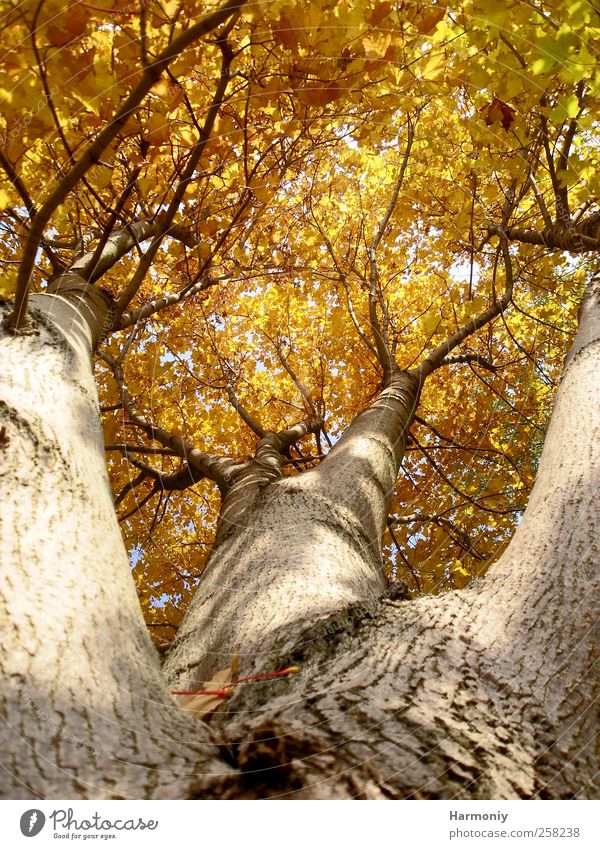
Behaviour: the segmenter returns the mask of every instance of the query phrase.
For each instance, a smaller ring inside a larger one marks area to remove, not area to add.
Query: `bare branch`
[[[139,247],[140,243],[155,235],[162,226],[161,216],[150,219],[142,219],[119,230],[114,230],[106,237],[100,234],[100,242],[98,247],[92,251],[85,251],[85,246],[98,237],[98,233],[90,233],[83,246],[85,252],[80,252],[77,258],[71,264],[68,268],[91,283],[95,282],[134,247]],[[195,246],[196,242],[195,237],[188,229],[176,224],[171,224],[166,235],[189,246]]]
[[[414,139],[415,127],[409,114],[408,119],[408,133],[405,151],[389,204],[368,250],[368,256],[370,272],[369,277],[369,312],[371,327],[375,341],[377,356],[383,370],[383,381],[385,387],[389,384],[395,365],[395,360],[391,350],[390,340],[387,338],[388,334],[381,327],[377,312],[377,299],[381,297],[381,291],[376,253],[379,245],[383,238],[396,205],[404,180]],[[416,120],[418,120],[418,110]]]
[[[509,49],[517,59],[519,63],[523,69],[527,68],[527,63],[518,51],[512,44],[505,35],[502,31],[500,34],[500,38],[503,42]]]
[[[371,341],[362,329],[355,313],[351,298],[349,285],[345,276],[341,276],[340,279],[345,291],[347,308],[351,319],[360,338],[370,351],[377,357],[377,350]]]
[[[360,325],[353,306],[348,282],[347,275],[343,270],[336,255],[332,242],[318,220],[312,206],[312,199],[310,199],[310,207],[311,215],[320,234],[323,239],[338,275],[340,281],[344,287],[348,312],[360,338],[370,351],[377,357],[377,350]]]
[[[387,521],[387,525],[390,536],[403,563],[411,575],[419,592],[421,592],[422,588],[418,574],[402,550],[402,548],[395,535],[392,518],[388,517]]]
[[[396,517],[392,520],[397,524],[424,524],[431,523],[449,530],[453,540],[476,559],[480,561],[486,559],[474,546],[468,533],[453,522],[445,517],[438,515],[433,515],[417,513]]]
[[[35,216],[37,211],[34,203],[25,185],[13,166],[0,148],[0,164],[12,184],[21,198],[31,218]]]
[[[310,413],[316,418],[320,415],[314,402],[311,394],[305,384],[299,379],[294,370],[290,365],[288,357],[283,352],[281,340],[271,340],[275,347],[277,355],[283,367],[290,377],[304,400]]]
[[[122,516],[118,518],[119,523],[123,522],[130,518],[131,516],[140,511],[143,506],[156,494],[156,489],[153,487],[151,491],[138,503],[129,512]]]
[[[401,188],[403,184],[414,140],[416,124],[419,116],[419,111],[418,109],[414,123],[409,114],[406,118],[408,127],[406,148],[388,207],[381,221],[376,234],[370,246],[372,252],[376,251],[384,235],[396,205]]]
[[[518,241],[522,243],[542,246],[550,250],[564,250],[574,253],[581,253],[600,250],[600,212],[595,212],[580,220],[575,225],[567,226],[563,223],[556,223],[542,231],[531,228],[508,227],[504,228],[493,226],[489,228],[489,233],[514,241]]]
[[[186,301],[195,295],[215,285],[219,282],[228,279],[230,275],[222,275],[215,278],[211,278],[207,276],[201,279],[191,288],[185,288],[177,293],[167,295],[149,302],[138,308],[130,312],[124,312],[122,316],[117,329],[121,330],[131,326],[148,317],[166,308]]]
[[[503,514],[507,511],[492,507],[488,507],[484,505],[454,484],[444,472],[440,466],[425,447],[411,433],[411,439],[437,474],[447,485],[451,490],[478,508],[486,512],[497,514]]]
[[[577,224],[590,207],[593,206],[596,201],[596,198],[590,198],[582,203],[577,210],[573,213],[572,218],[573,224]]]
[[[156,220],[143,219],[120,230],[113,231],[104,242],[101,252],[97,255],[97,249],[93,251],[86,251],[68,267],[83,278],[92,283],[96,281],[118,261],[134,247],[150,237],[155,233],[158,226]],[[92,234],[91,238],[95,238],[98,234]]]
[[[179,469],[173,472],[166,473],[142,461],[132,457],[128,457],[128,461],[148,477],[152,478],[155,482],[154,487],[155,492],[160,491],[171,491],[175,490],[182,491],[192,486],[206,476],[202,472],[186,463]]]
[[[578,119],[581,109],[585,88],[585,83],[582,79],[578,84],[575,92],[578,99],[579,105],[578,115],[570,120],[563,141],[562,147],[558,155],[558,159],[556,163],[556,178],[558,183],[557,208],[557,220],[562,220],[568,223],[571,219],[568,192],[568,187],[565,180],[561,176],[568,168],[571,147],[578,127]]]
[[[89,263],[90,269],[86,278],[90,282],[98,279],[97,270],[102,267],[102,262],[104,249],[123,210],[130,194],[135,185],[142,168],[140,164],[133,172],[118,201],[111,215],[94,251]]]
[[[488,370],[495,373],[498,367],[494,365],[480,354],[472,353],[466,353],[446,357],[441,364],[443,366],[459,364],[465,364],[476,363]]]
[[[323,420],[319,417],[307,420],[299,423],[287,429],[280,431],[275,435],[280,449],[280,453],[286,454],[289,448],[308,434],[316,434],[323,428]]]
[[[185,461],[191,468],[217,483],[221,491],[227,491],[233,472],[240,465],[228,457],[210,454],[197,450],[187,439],[175,435],[170,432],[143,419],[136,410],[126,385],[121,363],[106,353],[102,352],[98,355],[111,369],[120,389],[122,406],[128,414],[131,422],[145,432],[150,439],[157,441],[163,446]],[[129,458],[131,462],[139,468],[139,462]]]
[[[532,189],[538,206],[544,222],[545,226],[552,226],[552,218],[547,207],[542,193],[535,178],[532,166],[528,162],[528,180]]]
[[[369,314],[371,327],[375,342],[375,346],[379,362],[383,370],[383,380],[384,386],[388,385],[395,366],[395,361],[390,349],[389,342],[386,338],[386,334],[382,331],[377,312],[377,296],[380,291],[380,287],[378,273],[375,250],[370,249],[369,254],[370,275],[369,286]]]
[[[550,140],[547,117],[543,114],[540,114],[540,124],[542,141],[544,149],[548,171],[552,185],[556,205],[557,219],[566,214],[566,209],[563,209],[563,203],[561,197],[561,189],[559,181],[557,177],[555,164],[553,154],[550,145]],[[545,107],[546,103],[545,98],[542,98],[541,105]]]
[[[118,451],[125,454],[134,453],[170,456],[178,456],[171,449],[154,447],[149,447],[126,444],[127,443],[117,443],[113,444],[105,444],[105,451]]]
[[[316,418],[301,422],[287,429],[275,433],[269,432],[259,441],[255,454],[254,462],[276,476],[281,476],[283,472],[284,461],[293,445],[310,433],[318,434],[323,425],[322,419]]]
[[[136,488],[146,479],[146,475],[142,471],[137,476],[129,481],[114,498],[114,504],[115,508],[119,506],[125,498],[129,492],[133,491]]]
[[[5,155],[0,149],[0,167],[2,167],[10,181],[21,198],[28,212],[30,219],[33,219],[37,213],[36,207],[22,179]],[[55,254],[48,240],[41,240],[41,246],[51,263],[53,270],[57,273],[64,268],[63,264]]]

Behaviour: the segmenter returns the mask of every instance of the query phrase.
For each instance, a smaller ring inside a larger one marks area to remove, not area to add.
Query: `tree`
[[[597,795],[597,595],[598,345],[600,215],[594,121],[600,81],[595,65],[596,12],[584,3],[495,6],[484,0],[450,6],[359,2],[221,4],[97,0],[95,4],[32,0],[2,11],[12,47],[2,56],[2,389],[0,434],[3,575],[2,704],[5,797],[150,798],[246,797],[587,798]]]

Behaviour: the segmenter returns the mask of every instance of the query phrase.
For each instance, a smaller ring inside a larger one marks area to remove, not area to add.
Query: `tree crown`
[[[170,636],[201,573],[213,538],[223,475],[255,454],[258,440],[307,421],[307,434],[286,446],[284,472],[293,475],[315,467],[358,412],[373,400],[393,369],[418,369],[426,383],[391,509],[384,545],[389,576],[406,581],[413,592],[460,586],[483,572],[505,546],[526,502],[536,472],[549,406],[575,322],[581,289],[600,241],[598,150],[593,137],[600,84],[597,13],[585,2],[510,3],[500,8],[488,0],[442,4],[376,2],[226,3],[97,0],[93,3],[28,0],[2,12],[10,43],[0,61],[0,86],[4,99],[0,129],[1,295],[16,299],[13,326],[25,321],[27,291],[43,292],[69,268],[114,298],[111,331],[101,346],[97,369],[110,474],[145,613],[159,636]]]

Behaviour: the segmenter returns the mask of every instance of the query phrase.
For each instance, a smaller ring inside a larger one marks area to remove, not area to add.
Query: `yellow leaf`
[[[421,78],[425,80],[432,80],[438,77],[444,68],[444,54],[440,52],[430,56],[421,70]]]
[[[464,314],[466,318],[470,318],[477,315],[482,312],[485,307],[486,298],[482,295],[478,295],[471,301],[466,303],[464,307]]]
[[[467,569],[463,565],[460,560],[455,560],[450,568],[450,573],[457,588],[462,588],[468,584],[471,579],[471,575]]]
[[[115,438],[120,429],[120,422],[112,416],[109,418],[104,419],[102,425],[104,436],[104,440],[106,444],[112,444],[115,440]]]
[[[12,204],[12,200],[10,194],[0,187],[0,211],[8,207]]]
[[[0,297],[8,299],[14,297],[17,286],[17,271],[9,271],[3,273],[0,277]]]
[[[113,177],[113,169],[104,165],[99,165],[93,169],[93,183],[98,188],[104,188],[110,185]]]
[[[433,336],[437,331],[443,320],[437,315],[431,313],[423,316],[419,319],[419,325],[423,332],[429,337]]]
[[[164,116],[157,112],[152,114],[144,123],[143,134],[144,140],[151,145],[159,145],[163,144],[169,139],[170,133],[170,122]]]

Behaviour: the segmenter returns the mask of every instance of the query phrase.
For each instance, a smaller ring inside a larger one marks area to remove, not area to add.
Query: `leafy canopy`
[[[585,0],[499,3],[490,0],[438,3],[344,0],[256,2],[224,6],[191,0],[22,1],[1,3],[0,117],[0,295],[18,298],[32,270],[31,289],[43,292],[51,277],[87,257],[87,273],[118,300],[113,329],[97,366],[111,479],[145,614],[160,640],[171,637],[207,560],[219,506],[219,493],[211,479],[170,484],[183,462],[134,421],[136,415],[205,451],[243,459],[255,451],[257,436],[247,422],[275,432],[313,415],[325,419],[325,432],[292,448],[286,474],[312,467],[381,388],[382,372],[374,341],[369,295],[400,367],[409,368],[457,329],[495,303],[506,286],[501,240],[507,240],[515,283],[511,307],[462,343],[459,362],[434,371],[425,386],[383,542],[388,574],[417,592],[460,586],[484,571],[506,545],[533,483],[550,404],[571,335],[587,264],[600,244],[596,200],[600,194],[596,129],[600,74],[597,61],[599,15]],[[129,233],[137,221],[149,229],[95,276],[93,271],[114,232]],[[374,284],[372,246],[379,231]],[[124,384],[132,402],[122,409]]]

